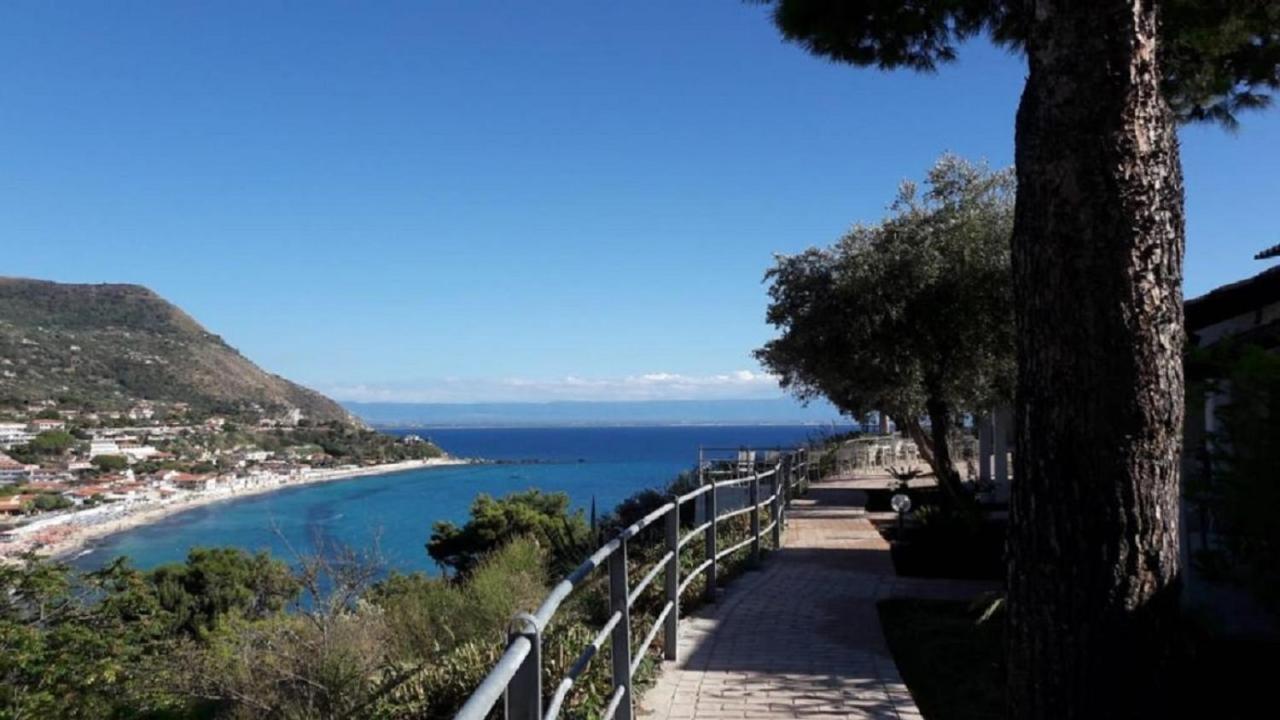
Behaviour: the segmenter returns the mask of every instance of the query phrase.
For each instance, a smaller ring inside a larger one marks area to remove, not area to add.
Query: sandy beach
[[[242,488],[225,488],[194,492],[180,492],[167,499],[112,503],[81,511],[65,513],[38,519],[9,531],[10,540],[0,543],[0,562],[10,562],[22,554],[31,551],[56,559],[68,559],[77,555],[91,543],[104,537],[141,526],[181,512],[225,501],[257,496],[287,488],[425,468],[469,464],[470,460],[445,457],[369,466],[306,470],[295,476],[279,476],[278,482],[261,484]]]

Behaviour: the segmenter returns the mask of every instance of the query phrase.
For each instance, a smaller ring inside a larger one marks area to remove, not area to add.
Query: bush
[[[906,599],[880,601],[878,608],[883,630],[894,659],[920,710],[928,717],[943,720],[994,720],[1005,716],[1005,667],[1003,647],[1003,622],[993,619],[981,622],[979,612],[967,602]]]
[[[191,697],[217,699],[220,717],[245,718],[368,718],[367,705],[378,690],[377,679],[390,660],[387,626],[379,614],[366,607],[340,612],[305,612],[275,615],[256,622],[237,620],[221,626],[203,645],[183,644],[175,657],[175,665],[181,668],[179,688]]]
[[[534,609],[547,593],[545,551],[531,538],[516,538],[480,561],[464,581],[453,582],[420,574],[394,574],[374,587],[366,599],[382,612],[391,631],[391,639],[399,658],[422,660],[433,658],[473,641],[503,643],[508,622],[518,612]]]
[[[60,495],[44,493],[37,496],[32,502],[32,507],[38,511],[50,511],[64,509],[74,506],[72,501]]]
[[[571,512],[569,497],[563,493],[546,493],[533,489],[496,499],[486,494],[480,494],[472,504],[470,520],[460,529],[451,522],[436,522],[427,547],[428,554],[444,568],[451,569],[461,576],[472,571],[480,559],[519,537],[529,537],[547,549],[552,570],[558,574],[568,573],[590,549],[590,532],[581,511]]]
[[[469,696],[505,650],[508,624],[516,613],[533,610],[546,596],[546,553],[531,538],[517,538],[483,559],[465,579],[453,582],[420,574],[394,575],[374,588],[368,596],[370,604],[379,611],[393,660],[379,681],[385,685],[382,696],[371,711],[373,718],[450,717]],[[553,646],[548,638],[546,653]]]
[[[908,576],[998,580],[1004,580],[1005,565],[1003,560],[1007,526],[1004,522],[973,517],[966,513],[944,510],[940,507],[926,505],[913,513],[917,526],[907,528],[902,538],[896,538],[892,546],[892,557],[897,574]]]
[[[216,629],[228,618],[258,620],[276,614],[298,598],[302,587],[285,564],[263,552],[252,555],[235,548],[193,548],[184,563],[161,566],[148,573],[146,579],[154,589],[160,606],[169,614],[169,625],[173,632],[192,637],[200,637]]]
[[[60,455],[73,446],[76,439],[68,432],[61,430],[43,431],[30,441],[29,446],[36,454],[51,456]]]
[[[91,458],[91,463],[99,470],[103,472],[116,472],[124,470],[128,467],[128,461],[126,457],[122,455],[98,455]]]
[[[20,564],[0,564],[0,667],[0,718],[85,718],[136,717],[170,711],[182,705],[168,682],[171,676],[165,662],[169,643],[152,590],[139,573],[120,561],[87,576],[77,576],[66,565],[42,561],[30,555]]]
[[[1280,358],[1259,348],[1250,345],[1243,348],[1223,347],[1215,359],[1219,375],[1229,383],[1229,401],[1218,410],[1221,432],[1211,440],[1212,476],[1202,481],[1199,499],[1211,509],[1221,545],[1200,561],[1206,564],[1216,563],[1225,577],[1250,589],[1273,613],[1280,614],[1280,525],[1274,521],[1280,511],[1280,441]]]

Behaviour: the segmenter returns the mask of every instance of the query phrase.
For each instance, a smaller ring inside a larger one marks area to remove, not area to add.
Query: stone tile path
[[[681,622],[680,660],[665,665],[657,684],[639,700],[638,715],[646,720],[680,720],[722,718],[871,718],[879,720],[917,720],[921,717],[887,649],[876,608],[877,601],[890,597],[970,598],[993,587],[988,583],[896,578],[887,545],[866,517],[862,487],[884,487],[888,479],[860,480],[834,480],[814,485],[807,497],[793,502],[782,550],[773,553],[761,569],[737,579],[714,606]]]

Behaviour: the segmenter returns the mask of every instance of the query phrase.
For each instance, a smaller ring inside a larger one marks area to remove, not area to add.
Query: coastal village
[[[232,418],[194,411],[188,403],[140,401],[123,410],[88,410],[64,405],[52,399],[0,409],[0,561],[13,560],[33,551],[51,555],[71,555],[96,538],[202,504],[260,493],[288,486],[458,462],[418,435],[395,437],[336,422],[311,424],[296,407],[271,412],[255,407]]]

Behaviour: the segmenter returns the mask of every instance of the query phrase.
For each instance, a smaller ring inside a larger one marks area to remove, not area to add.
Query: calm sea
[[[700,447],[788,447],[820,436],[825,430],[812,426],[677,426],[663,427],[468,429],[436,429],[412,431],[430,438],[453,455],[523,463],[425,469],[286,489],[267,494],[194,509],[146,526],[105,538],[74,563],[87,569],[123,554],[143,569],[183,559],[191,547],[232,545],[252,550],[265,549],[284,558],[342,544],[366,549],[376,542],[390,568],[435,572],[424,546],[436,521],[464,522],[473,499],[480,493],[501,495],[530,488],[566,492],[577,507],[588,508],[594,498],[601,513],[639,489],[664,486],[680,472],[694,467]]]

